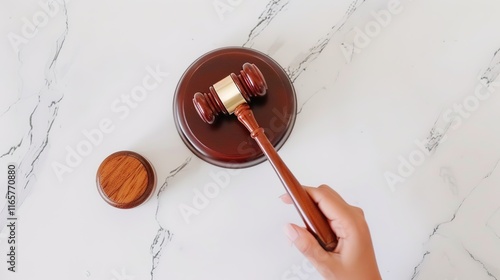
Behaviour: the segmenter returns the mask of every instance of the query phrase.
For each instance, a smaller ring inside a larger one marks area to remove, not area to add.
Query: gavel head
[[[222,113],[227,115],[232,114],[239,105],[250,102],[251,97],[266,95],[267,86],[266,82],[260,70],[253,64],[249,63],[245,63],[242,68],[239,75],[232,73],[226,77],[209,87],[209,93],[204,93],[198,92],[194,94],[193,103],[200,117],[207,123],[212,124],[218,115]]]

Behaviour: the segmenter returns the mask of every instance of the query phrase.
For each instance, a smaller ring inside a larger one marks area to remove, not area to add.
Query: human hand
[[[363,211],[359,208],[348,204],[343,199],[336,191],[325,185],[321,185],[319,188],[305,187],[307,192],[328,220],[331,227],[339,239],[336,249],[332,252],[328,252],[324,250],[313,236],[305,228],[292,224],[288,224],[285,229],[286,234],[290,240],[295,246],[312,264],[325,279],[332,280],[381,280],[381,278],[376,261],[374,250],[368,226],[365,219]],[[292,201],[288,193],[280,197],[286,204],[292,204]]]

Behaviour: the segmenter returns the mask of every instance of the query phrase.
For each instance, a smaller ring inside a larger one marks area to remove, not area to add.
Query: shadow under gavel
[[[264,129],[259,126],[248,104],[253,97],[265,95],[267,90],[267,84],[260,70],[253,64],[245,63],[239,75],[232,73],[226,77],[209,87],[209,93],[202,93],[198,92],[194,95],[193,102],[196,109],[202,120],[209,124],[213,123],[218,115],[229,115],[234,113],[238,119],[248,130],[251,136],[257,143],[270,162],[292,200],[307,228],[315,237],[323,248],[328,251],[333,251],[337,245],[338,241],[337,237],[331,228],[328,220],[295,177],[283,161],[265,134]]]

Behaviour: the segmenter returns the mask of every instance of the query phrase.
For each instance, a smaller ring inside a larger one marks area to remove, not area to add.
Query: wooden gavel
[[[267,85],[265,80],[259,69],[253,64],[245,63],[239,75],[232,73],[226,77],[209,87],[209,93],[202,93],[198,92],[194,95],[193,102],[196,109],[200,117],[208,124],[212,124],[219,114],[229,115],[234,113],[238,119],[248,130],[251,136],[257,143],[270,162],[292,200],[307,228],[315,237],[323,248],[328,251],[333,251],[338,243],[337,237],[331,228],[328,220],[285,164],[265,134],[264,129],[259,126],[248,104],[253,97],[266,95]]]

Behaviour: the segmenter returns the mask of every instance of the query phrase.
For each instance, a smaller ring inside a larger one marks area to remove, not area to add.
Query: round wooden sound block
[[[121,151],[110,155],[102,162],[98,169],[96,179],[99,192],[105,201],[111,205],[118,208],[133,208],[143,203],[151,196],[154,191],[156,183],[156,179],[155,172],[151,164],[143,157],[135,152],[127,151]]]
[[[181,78],[176,88],[173,105],[174,118],[177,129],[183,141],[194,154],[205,161],[218,166],[229,168],[242,168],[252,166],[265,161],[265,156],[244,126],[232,115],[220,117],[211,125],[204,122],[198,114],[193,104],[193,97],[196,92],[204,92],[215,83],[232,73],[239,73],[243,64],[247,62],[255,64],[260,70],[268,86],[267,95],[251,100],[250,106],[258,122],[275,148],[279,149],[285,142],[292,131],[295,121],[297,108],[295,91],[291,82],[283,69],[273,60],[263,53],[250,49],[238,47],[233,47],[215,50],[202,56],[189,66]]]

